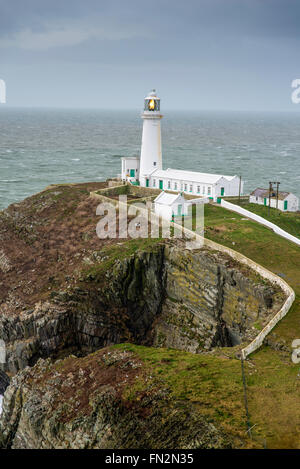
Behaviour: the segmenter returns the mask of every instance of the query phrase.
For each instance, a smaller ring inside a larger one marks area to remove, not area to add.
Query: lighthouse
[[[122,158],[122,169],[121,180],[125,183],[163,191],[179,192],[207,200],[220,201],[223,196],[236,196],[243,192],[243,183],[237,175],[233,176],[198,172],[187,170],[179,170],[168,168],[165,171],[162,167],[161,122],[162,116],[160,112],[160,99],[157,95],[156,90],[152,90],[144,99],[144,109],[142,114],[143,124],[141,151],[140,156],[130,156]],[[170,197],[165,197],[168,203]],[[160,198],[159,202],[161,205],[162,201]]]
[[[149,176],[155,169],[162,169],[162,158],[161,135],[161,122],[162,116],[160,112],[160,99],[157,95],[156,90],[152,90],[144,100],[144,110],[142,114],[143,124],[143,128],[141,149],[139,175],[140,185],[146,187],[149,185]]]

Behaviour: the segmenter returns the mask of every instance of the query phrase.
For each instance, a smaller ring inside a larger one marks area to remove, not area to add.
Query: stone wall
[[[300,247],[300,239],[292,235],[279,227],[273,223],[256,214],[236,205],[222,199],[221,206],[227,209],[238,213],[259,223],[267,227],[272,229],[275,233],[296,244]]]
[[[262,344],[265,338],[275,326],[289,311],[295,299],[295,294],[292,288],[281,278],[242,254],[227,247],[205,238],[183,227],[183,231],[186,237],[192,241],[186,243],[186,246],[190,249],[196,249],[205,246],[218,252],[225,253],[238,262],[250,268],[260,276],[270,282],[271,284],[279,286],[286,296],[286,300],[279,310],[270,321],[250,344],[242,350],[241,354],[242,358],[246,359],[248,355],[258,349]],[[182,227],[174,223],[174,230],[178,229],[181,233]],[[145,216],[148,216],[148,211],[140,209],[140,213],[144,213]],[[91,197],[97,197],[97,194],[92,192]],[[227,202],[226,203],[230,205],[234,205]],[[223,199],[221,203],[225,202]]]

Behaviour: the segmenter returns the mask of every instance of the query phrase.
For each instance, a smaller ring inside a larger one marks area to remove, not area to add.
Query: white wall
[[[216,202],[217,197],[221,197],[221,188],[224,187],[224,196],[237,196],[239,193],[239,178],[237,177],[230,181],[224,178],[223,178],[216,184],[193,182],[163,177],[157,177],[154,173],[150,180],[150,187],[159,188],[159,180],[163,180],[163,190],[170,190],[190,194],[213,198]],[[154,178],[156,181],[156,186],[153,185]],[[177,189],[175,189],[174,183],[177,183]],[[199,185],[200,187],[200,192],[197,191]],[[168,182],[170,182],[170,189],[168,186]],[[192,191],[190,190],[190,186],[192,186]],[[241,194],[242,192],[242,185],[241,187]]]
[[[300,239],[290,234],[283,230],[273,223],[270,222],[262,217],[251,212],[239,206],[233,204],[222,199],[221,206],[230,210],[238,213],[246,217],[254,220],[261,224],[270,228],[277,234],[294,243],[300,246]]]
[[[171,206],[167,206],[162,204],[154,203],[155,213],[159,216],[164,218],[168,220],[171,220],[172,216],[172,208]]]
[[[299,209],[299,199],[293,194],[289,194],[286,200],[288,200],[288,207],[287,211],[298,211]]]
[[[139,179],[139,165],[140,161],[139,158],[135,158],[131,157],[127,158],[123,157],[121,161],[122,169],[122,178],[123,180],[130,179],[130,177],[130,175],[128,179],[127,174],[131,175],[130,174],[130,170],[133,169],[135,170],[135,178],[131,178],[132,179]]]
[[[211,184],[207,184],[192,182],[181,180],[162,177],[158,177],[154,175],[150,177],[150,188],[159,188],[159,180],[163,180],[163,190],[168,190],[180,192],[183,192],[187,194],[191,194],[201,196],[205,196],[214,197],[214,186]],[[156,180],[156,186],[153,185],[153,180]],[[197,192],[197,187],[200,186],[200,192]],[[210,195],[208,195],[208,187],[210,187]],[[175,183],[177,183],[177,189],[175,189]],[[192,184],[192,191],[190,191],[190,187]],[[170,189],[168,185],[169,180],[170,182]],[[203,192],[203,187],[205,187],[205,192]],[[185,185],[186,184],[187,188],[185,191]]]

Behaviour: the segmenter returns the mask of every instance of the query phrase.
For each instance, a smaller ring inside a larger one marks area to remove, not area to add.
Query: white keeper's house
[[[160,100],[154,89],[144,100],[144,111],[142,115],[143,123],[143,129],[141,151],[140,157],[122,157],[122,180],[144,187],[155,188],[165,191],[174,191],[202,197],[209,198],[215,201],[220,197],[225,196],[235,196],[239,195],[239,191],[243,192],[243,183],[238,176],[230,176],[174,169],[170,168],[164,170],[162,166],[161,125]]]
[[[299,201],[298,197],[293,194],[289,192],[279,191],[278,194],[278,203],[277,200],[277,196],[276,191],[271,193],[271,198],[269,199],[269,189],[257,188],[250,194],[249,201],[251,203],[255,203],[261,205],[269,206],[269,200],[271,200],[270,207],[277,208],[282,211],[287,211],[294,212],[299,210]]]

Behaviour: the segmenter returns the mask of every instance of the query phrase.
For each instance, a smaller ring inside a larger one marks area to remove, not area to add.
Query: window
[[[191,184],[189,187],[190,192],[194,191],[193,190],[193,186]]]
[[[177,190],[177,183],[175,181],[174,186],[174,190]]]
[[[184,191],[187,191],[187,184],[184,184]]]
[[[183,191],[184,187],[182,182],[181,185],[181,191]]]
[[[157,163],[155,162],[153,164],[155,167]]]
[[[201,187],[199,186],[197,186],[197,193],[200,193]]]
[[[204,185],[203,188],[203,192],[202,190],[203,194],[205,194],[205,189],[206,189]]]
[[[160,100],[155,97],[147,99],[145,99],[144,108],[145,111],[159,111],[160,109]]]
[[[172,182],[168,181],[168,189],[171,189],[171,183]]]
[[[156,179],[153,179],[153,187],[156,187]]]
[[[208,193],[207,191],[208,195],[211,195],[211,187],[208,187]]]

